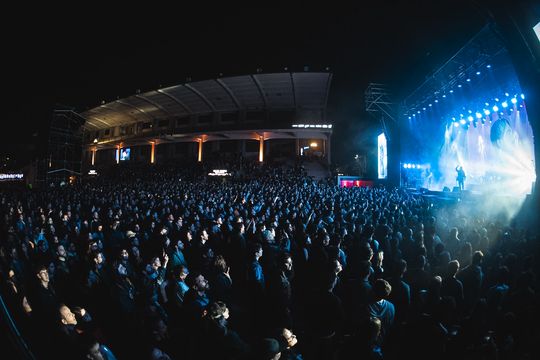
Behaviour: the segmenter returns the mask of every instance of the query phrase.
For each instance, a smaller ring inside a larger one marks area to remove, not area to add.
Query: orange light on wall
[[[261,136],[259,138],[259,162],[263,162],[264,148],[264,138],[265,137]]]
[[[318,147],[318,143],[316,142],[311,142],[310,144],[310,148],[311,147],[313,148]]]
[[[203,141],[200,137],[198,140],[197,138],[198,144],[198,162],[202,162],[202,155],[203,145]]]
[[[153,164],[154,164],[155,160],[155,142],[151,142],[151,146],[150,163]]]
[[[94,166],[95,164],[95,158],[97,150],[97,149],[94,148],[92,151],[91,160],[91,165]]]

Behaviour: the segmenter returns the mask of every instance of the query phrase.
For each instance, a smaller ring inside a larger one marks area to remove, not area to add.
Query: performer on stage
[[[464,182],[466,178],[466,176],[462,166],[458,165],[459,166],[456,166],[457,177],[456,179],[460,190],[464,190]]]

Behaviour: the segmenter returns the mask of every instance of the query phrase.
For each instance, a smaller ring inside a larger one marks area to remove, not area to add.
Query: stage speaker
[[[460,190],[458,186],[454,186],[452,190],[452,192],[460,192]]]
[[[449,187],[445,186],[444,185],[443,192],[450,192],[450,191]]]

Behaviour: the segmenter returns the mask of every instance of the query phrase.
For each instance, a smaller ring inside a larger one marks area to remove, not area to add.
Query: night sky
[[[81,111],[97,106],[102,100],[110,101],[160,87],[184,83],[189,76],[194,81],[225,76],[252,74],[260,67],[264,72],[301,71],[308,65],[310,71],[323,71],[327,66],[334,75],[328,107],[328,120],[334,124],[335,134],[354,134],[340,145],[333,152],[341,162],[362,148],[362,144],[377,125],[364,111],[363,94],[368,82],[388,83],[398,101],[410,92],[451,56],[485,24],[486,20],[470,1],[396,1],[360,2],[354,7],[342,7],[327,1],[321,6],[308,3],[242,7],[209,4],[197,8],[187,7],[181,2],[170,8],[128,6],[121,8],[100,7],[64,9],[51,15],[44,15],[36,8],[32,15],[24,12],[13,14],[15,21],[5,29],[6,39],[4,46],[4,93],[8,94],[3,119],[14,131],[2,131],[0,151],[23,157],[28,155],[16,149],[22,144],[37,144],[37,154],[45,147],[48,124],[54,107],[66,106]]]

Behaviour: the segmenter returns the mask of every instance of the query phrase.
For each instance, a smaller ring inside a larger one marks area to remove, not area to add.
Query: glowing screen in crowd
[[[378,179],[386,179],[387,177],[387,142],[386,137],[384,133],[381,133],[378,137]]]
[[[122,148],[120,152],[120,161],[123,161],[130,160],[130,148]]]
[[[0,176],[0,181],[13,181],[22,180],[24,179],[24,175],[21,173],[1,173]]]

